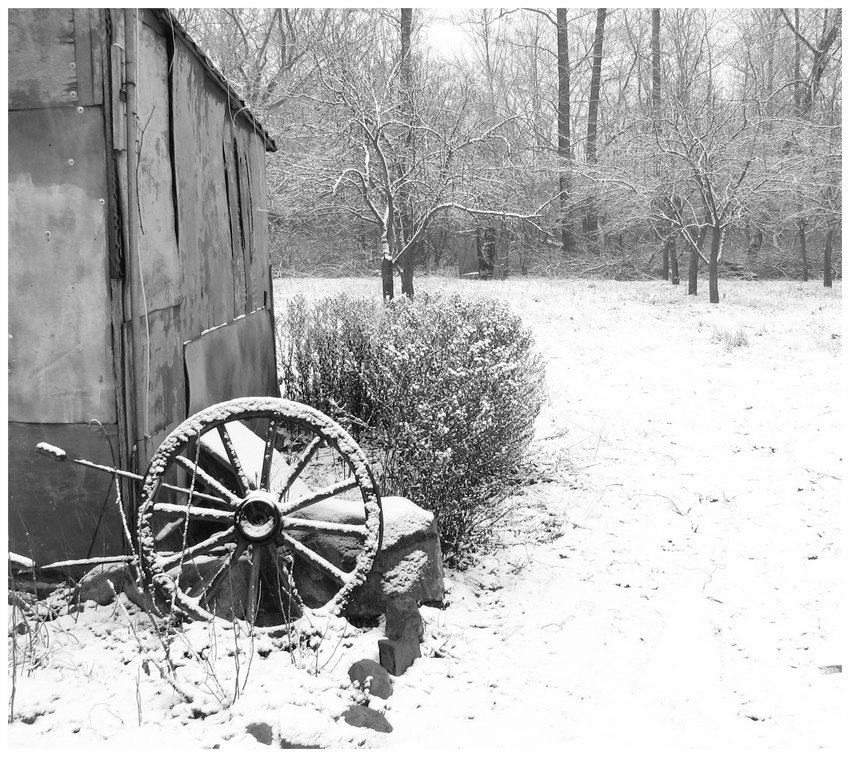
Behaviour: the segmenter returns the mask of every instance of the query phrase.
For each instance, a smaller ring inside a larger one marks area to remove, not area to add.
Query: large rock
[[[417,603],[440,602],[444,597],[443,568],[436,522],[433,514],[400,497],[385,497],[382,501],[384,523],[382,545],[366,581],[353,592],[345,614],[353,618],[375,618],[383,614],[390,597],[407,597]],[[311,533],[303,535],[303,543],[346,570],[353,568],[361,543],[354,537],[332,534]],[[309,605],[321,605],[332,596],[337,587],[315,568],[296,558],[295,579],[301,595]],[[363,506],[354,501],[328,500],[295,513],[298,517],[342,523],[363,523]]]

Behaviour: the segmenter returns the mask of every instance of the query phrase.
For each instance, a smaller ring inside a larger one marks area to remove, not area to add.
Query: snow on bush
[[[309,303],[299,296],[288,302],[278,324],[278,354],[282,395],[322,410],[348,428],[364,447],[375,466],[383,494],[406,496],[437,515],[444,556],[455,562],[485,540],[497,516],[496,503],[504,496],[521,466],[545,392],[543,362],[534,348],[532,334],[502,301],[466,300],[457,295],[404,298],[385,305],[377,301],[340,294]]]

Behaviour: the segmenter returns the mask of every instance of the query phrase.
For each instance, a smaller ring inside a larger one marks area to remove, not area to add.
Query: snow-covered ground
[[[506,525],[505,548],[463,573],[450,573],[446,608],[423,608],[426,630],[425,655],[395,681],[392,697],[370,702],[374,728],[352,726],[365,699],[348,684],[347,667],[362,657],[376,658],[381,629],[352,629],[343,622],[320,630],[317,648],[286,649],[283,640],[252,640],[194,623],[172,648],[179,682],[194,698],[186,705],[156,670],[162,647],[145,616],[128,603],[88,607],[44,625],[36,638],[18,637],[40,661],[17,669],[9,744],[18,749],[156,749],[301,746],[520,750],[543,748],[557,753],[680,752],[691,749],[713,754],[838,752],[846,741],[846,676],[827,672],[844,663],[846,573],[841,547],[846,392],[841,356],[841,289],[789,282],[753,283],[721,282],[722,302],[718,307],[661,282],[636,283],[526,280],[483,282],[419,278],[419,291],[449,288],[506,299],[531,327],[548,362],[549,403],[540,419],[534,450],[547,476],[515,499],[516,515]],[[379,296],[378,280],[278,280],[277,301],[303,290],[313,296],[338,290]]]

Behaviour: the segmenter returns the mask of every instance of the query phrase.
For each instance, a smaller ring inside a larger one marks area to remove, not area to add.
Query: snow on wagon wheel
[[[146,581],[173,608],[200,619],[242,620],[269,631],[289,626],[292,621],[308,613],[340,613],[354,589],[364,581],[381,543],[382,521],[379,491],[360,447],[339,425],[313,408],[287,400],[272,398],[244,398],[213,405],[186,420],[167,436],[151,460],[144,480],[138,527],[141,562]]]

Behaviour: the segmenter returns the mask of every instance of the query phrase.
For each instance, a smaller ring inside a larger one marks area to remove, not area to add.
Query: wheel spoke
[[[220,510],[169,503],[153,503],[153,511],[157,514],[171,514],[198,520],[226,524],[230,525],[233,521],[234,517],[232,513]]]
[[[167,489],[216,503],[226,506],[230,505],[230,500],[213,495],[197,491],[193,491],[187,488],[169,484],[162,482],[160,486]]]
[[[224,560],[214,574],[210,578],[202,580],[202,582],[199,590],[189,595],[195,598],[200,598],[210,607],[210,601],[220,587],[226,577],[229,577],[230,571],[235,563],[241,556],[247,548],[247,542],[237,542],[236,547],[230,556]]]
[[[244,497],[248,492],[250,485],[232,440],[226,428],[226,424],[222,423],[217,429],[229,460],[236,476],[238,492],[239,497]]]
[[[280,491],[279,499],[282,499],[295,481],[300,475],[308,464],[315,453],[324,441],[320,436],[315,436],[301,452],[293,463],[292,468]]]
[[[359,486],[357,479],[353,477],[349,478],[314,492],[309,495],[287,503],[283,503],[280,513],[284,516],[303,508],[336,496]]]
[[[366,527],[362,525],[330,522],[297,518],[285,517],[282,523],[285,528],[294,529],[300,529],[324,533],[364,537],[368,534]]]
[[[277,433],[277,419],[270,417],[265,444],[261,476],[259,484],[261,490],[269,491],[269,481],[274,449],[274,443]]]
[[[231,527],[212,536],[182,551],[163,558],[159,562],[159,568],[163,571],[168,571],[180,564],[189,561],[202,554],[207,554],[212,550],[225,544],[235,537],[235,529]]]
[[[261,556],[263,550],[257,545],[252,546],[251,565],[247,595],[246,619],[249,623],[254,624],[256,620],[257,613],[259,606],[259,596],[260,584],[259,580]]]
[[[179,455],[175,457],[175,461],[191,474],[192,474],[206,487],[215,491],[231,505],[235,507],[239,503],[239,498],[232,492],[202,469],[201,467],[184,456]]]
[[[289,548],[311,565],[321,570],[332,578],[340,585],[343,585],[352,575],[343,571],[318,554],[284,532],[281,532],[280,536]]]

